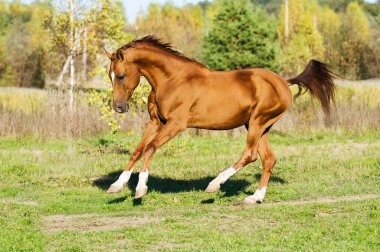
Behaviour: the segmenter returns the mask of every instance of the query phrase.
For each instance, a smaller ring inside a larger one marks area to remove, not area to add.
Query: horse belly
[[[239,127],[243,125],[249,121],[250,113],[250,105],[243,106],[240,104],[233,104],[229,103],[222,106],[215,105],[211,106],[195,106],[190,115],[188,122],[188,127],[197,128],[218,130],[222,130],[231,129]]]

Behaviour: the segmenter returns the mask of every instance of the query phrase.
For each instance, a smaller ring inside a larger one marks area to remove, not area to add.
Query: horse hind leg
[[[234,164],[229,168],[223,171],[213,180],[209,184],[205,191],[208,192],[215,192],[220,189],[220,185],[224,183],[233,175],[242,168],[252,162],[256,161],[257,157],[258,145],[260,139],[268,127],[270,127],[274,122],[278,120],[277,117],[271,119],[260,117],[255,118],[251,117],[248,128],[247,144],[245,149],[240,159]]]
[[[263,169],[258,188],[253,195],[249,196],[250,197],[245,198],[244,202],[248,204],[262,203],[264,199],[266,191],[272,171],[276,163],[276,159],[274,154],[269,144],[268,135],[268,133],[265,133],[262,137],[259,142],[258,152],[261,160]]]

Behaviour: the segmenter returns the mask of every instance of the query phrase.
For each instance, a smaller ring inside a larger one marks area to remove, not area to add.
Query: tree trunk
[[[73,110],[74,96],[73,92],[74,86],[74,76],[75,72],[74,61],[75,48],[74,35],[74,8],[73,1],[75,0],[69,0],[70,16],[70,52],[71,56],[70,63],[70,80],[69,99],[69,108],[71,112]]]
[[[285,39],[288,39],[289,35],[289,4],[288,0],[285,0]]]
[[[69,64],[71,61],[71,55],[69,55],[67,59],[59,76],[56,82],[56,87],[60,88],[59,87],[61,86],[63,78],[68,69],[69,65]]]
[[[88,37],[87,31],[87,27],[85,27],[84,30],[83,47],[82,66],[83,64],[82,75],[82,81],[85,82],[87,81],[87,56],[88,58],[87,51],[87,35]]]

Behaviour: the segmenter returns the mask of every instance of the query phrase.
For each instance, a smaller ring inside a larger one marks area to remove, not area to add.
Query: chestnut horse
[[[240,159],[229,168],[223,171],[213,180],[208,185],[206,192],[216,192],[227,179],[248,164],[255,161],[259,154],[263,169],[257,192],[243,200],[247,203],[261,203],[264,198],[268,184],[276,159],[268,141],[268,136],[271,126],[281,118],[292,102],[292,95],[289,86],[295,83],[299,88],[299,95],[302,89],[306,89],[320,101],[325,113],[329,115],[331,103],[334,99],[334,86],[331,73],[326,65],[315,60],[310,61],[303,72],[297,77],[287,80],[268,70],[257,68],[228,71],[214,71],[174,50],[170,44],[163,43],[153,36],[147,36],[140,39],[135,40],[120,48],[114,53],[106,53],[110,60],[109,76],[112,82],[113,92],[113,108],[116,112],[123,113],[128,111],[128,102],[139,82],[141,76],[145,77],[153,88],[148,99],[148,108],[150,119],[140,142],[137,146],[123,172],[117,181],[110,186],[107,192],[112,193],[120,192],[129,180],[135,164],[143,155],[144,159],[136,189],[135,198],[142,198],[147,192],[148,169],[150,160],[157,149],[181,132],[188,128],[195,128],[213,130],[226,130],[235,128],[245,125],[248,131],[246,147]]]

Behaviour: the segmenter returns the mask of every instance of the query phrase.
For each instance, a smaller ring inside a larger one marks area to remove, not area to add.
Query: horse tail
[[[331,106],[335,101],[335,92],[336,86],[334,85],[333,78],[334,73],[331,71],[329,66],[323,63],[316,60],[310,60],[303,72],[296,77],[295,77],[286,81],[292,85],[296,84],[298,87],[298,92],[295,96],[295,98],[308,91],[315,97],[319,100],[322,106],[325,115],[329,118],[331,110]],[[305,89],[305,92],[302,90]]]

